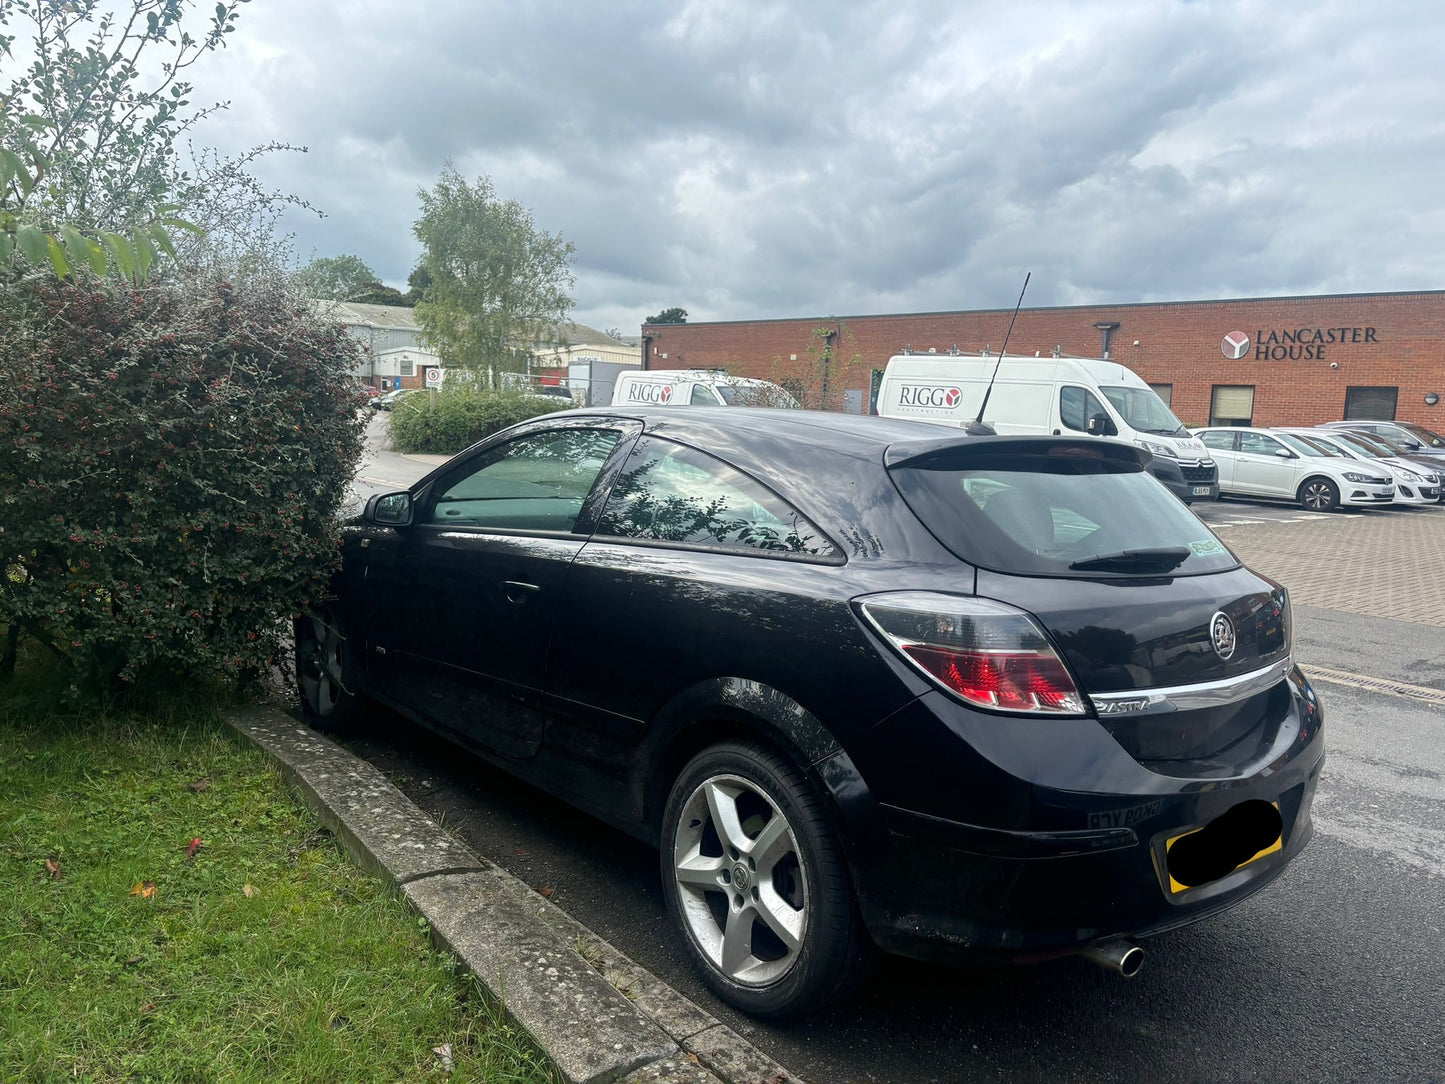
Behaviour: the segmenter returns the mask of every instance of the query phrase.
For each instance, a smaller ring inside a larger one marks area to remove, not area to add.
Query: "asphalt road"
[[[1312,846],[1269,888],[1223,916],[1151,941],[1142,975],[1129,982],[1077,960],[991,971],[969,971],[887,960],[857,998],[826,1013],[789,1027],[760,1024],[721,1005],[694,977],[662,908],[656,853],[446,745],[392,715],[383,715],[351,747],[389,773],[402,789],[468,844],[538,888],[592,929],[811,1081],[1093,1081],[1098,1080],[1445,1081],[1445,708],[1421,700],[1352,688],[1347,679],[1316,684],[1325,705],[1329,757],[1315,807],[1317,834]],[[1296,656],[1305,664],[1445,690],[1445,629],[1297,606]],[[430,468],[381,451],[361,474],[400,485]],[[1206,520],[1304,515],[1294,508],[1230,504],[1206,508]]]

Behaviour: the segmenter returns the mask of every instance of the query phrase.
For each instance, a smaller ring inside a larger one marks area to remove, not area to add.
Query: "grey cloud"
[[[414,262],[415,193],[450,159],[466,172],[482,172],[576,245],[578,319],[629,328],[664,305],[681,304],[698,320],[1011,305],[1026,269],[1036,271],[1029,300],[1041,304],[1436,286],[1445,270],[1445,221],[1436,206],[1445,135],[1438,113],[1445,17],[1427,6],[1331,4],[1289,11],[1261,0],[1203,4],[1049,2],[1044,5],[720,2],[515,5],[444,0],[408,7],[358,0],[348,5],[253,5],[215,73],[235,105],[216,141],[236,147],[274,137],[310,144],[309,156],[272,163],[268,177],[329,211],[323,223],[292,219],[302,251],[356,252],[398,284]]]

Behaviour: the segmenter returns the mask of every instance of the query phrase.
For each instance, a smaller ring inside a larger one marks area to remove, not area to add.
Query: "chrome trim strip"
[[[1288,674],[1293,666],[1292,656],[1263,668],[1230,678],[1183,686],[1087,694],[1098,716],[1111,718],[1160,714],[1228,705],[1269,689]]]

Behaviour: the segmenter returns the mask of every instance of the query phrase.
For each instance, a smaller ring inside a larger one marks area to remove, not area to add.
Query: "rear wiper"
[[[1108,554],[1102,554],[1076,561],[1068,565],[1071,570],[1088,571],[1092,570],[1107,571],[1167,572],[1179,566],[1193,553],[1189,547],[1162,547],[1157,548],[1126,550]]]

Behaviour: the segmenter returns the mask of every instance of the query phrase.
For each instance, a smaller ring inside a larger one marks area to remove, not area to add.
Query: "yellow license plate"
[[[1218,880],[1262,858],[1282,850],[1283,837],[1282,830],[1276,835],[1272,843],[1260,849],[1239,863],[1217,875],[1191,885],[1186,885],[1178,881],[1169,869],[1168,859],[1176,844],[1181,841],[1214,829],[1220,817],[1216,821],[1197,829],[1182,833],[1166,841],[1166,874],[1171,894],[1176,895]],[[1278,815],[1279,807],[1277,802],[1269,803]]]

